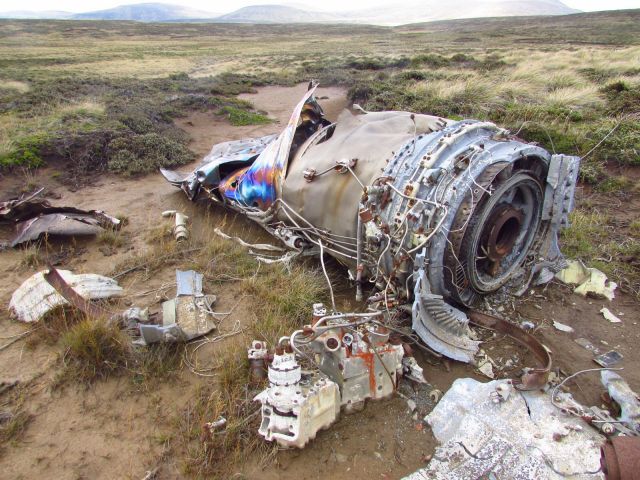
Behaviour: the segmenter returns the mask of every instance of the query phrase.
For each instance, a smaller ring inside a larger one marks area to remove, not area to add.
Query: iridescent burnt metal
[[[221,195],[226,199],[237,203],[240,208],[257,208],[263,210],[269,208],[280,195],[287,168],[295,132],[301,118],[301,114],[306,104],[312,100],[316,88],[315,86],[308,90],[302,99],[295,108],[286,126],[277,138],[264,149],[250,167],[240,170],[221,183],[218,189]]]

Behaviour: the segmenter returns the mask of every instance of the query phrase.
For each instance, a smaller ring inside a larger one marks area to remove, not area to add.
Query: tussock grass
[[[67,120],[76,116],[90,116],[97,117],[102,116],[105,112],[106,108],[104,104],[96,99],[87,98],[81,101],[68,104],[61,107],[58,111],[62,118]]]
[[[28,398],[31,381],[19,383],[2,393],[0,407],[0,454],[1,456],[6,446],[19,446],[30,423],[32,422],[34,415],[30,413],[26,406],[26,402]]]
[[[21,249],[20,265],[26,268],[35,269],[42,266],[46,264],[46,260],[43,255],[40,246],[36,244],[31,244]]]
[[[129,376],[135,389],[148,391],[157,385],[157,381],[166,380],[181,371],[185,345],[180,343],[170,344],[160,343],[145,347],[134,348],[131,337],[117,323],[104,319],[88,319],[81,313],[68,309],[59,308],[49,313],[41,323],[40,328],[26,339],[30,349],[42,341],[50,345],[59,345],[61,350],[62,367],[53,380],[52,388],[61,388],[70,384],[88,386],[97,381],[105,380],[111,377],[125,375]]]
[[[64,352],[63,357],[64,366],[56,382],[60,384],[71,379],[82,384],[88,384],[103,379],[127,369],[132,360],[131,338],[123,332],[117,324],[109,323],[102,319],[84,319],[70,328],[62,337],[61,341]]]
[[[125,243],[125,239],[122,232],[120,230],[108,229],[103,231],[98,234],[97,239],[98,243],[109,246],[115,248],[122,247]]]
[[[31,334],[26,340],[26,344],[29,348],[33,348],[41,343],[49,345],[56,345],[62,337],[74,326],[84,319],[83,315],[71,308],[66,308],[61,306],[56,308],[49,312],[40,320],[38,329]]]
[[[14,444],[20,441],[26,430],[29,424],[33,419],[33,415],[29,413],[21,408],[13,411],[2,412],[0,419],[0,449],[6,444]]]

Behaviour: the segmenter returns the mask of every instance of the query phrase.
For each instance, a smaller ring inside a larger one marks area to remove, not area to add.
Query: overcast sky
[[[286,4],[318,10],[352,10],[374,6],[390,4],[393,0],[352,0],[348,2],[341,0],[325,0],[321,2],[309,0],[282,1],[274,0],[145,0],[58,0],[54,2],[47,0],[0,0],[0,11],[23,10],[58,10],[74,12],[82,12],[110,8],[118,5],[151,2],[179,4],[200,10],[219,13],[226,13],[247,5],[264,4]],[[640,0],[564,0],[564,3],[571,7],[586,11],[640,8]]]

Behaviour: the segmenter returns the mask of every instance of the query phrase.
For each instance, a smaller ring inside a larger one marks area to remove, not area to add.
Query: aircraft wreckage
[[[335,123],[328,121],[314,96],[316,86],[310,85],[281,134],[217,144],[190,175],[161,170],[167,180],[180,188],[193,200],[204,196],[255,221],[297,254],[330,255],[346,267],[356,284],[358,301],[367,283],[376,288],[369,300],[370,313],[349,314],[313,312],[314,323],[280,342],[269,368],[270,388],[255,398],[263,403],[262,435],[286,445],[301,446],[334,419],[341,407],[390,394],[396,382],[396,373],[421,378],[421,371],[392,339],[383,318],[392,308],[411,313],[413,330],[430,349],[455,360],[472,362],[480,344],[470,334],[469,321],[495,327],[487,316],[468,310],[484,297],[507,287],[524,292],[529,284],[548,281],[566,264],[557,244],[559,231],[569,220],[580,161],[578,157],[552,154],[538,146],[523,141],[492,123],[473,120],[458,121],[402,111],[367,112],[357,106],[342,113]],[[322,378],[302,378],[295,354],[302,347],[313,349]],[[521,330],[505,322],[498,327],[530,347],[535,343]],[[249,353],[253,361],[268,354],[259,341]],[[538,342],[537,357],[549,373],[548,354]],[[522,377],[523,387],[539,387],[539,379]],[[299,417],[314,416],[313,426]]]

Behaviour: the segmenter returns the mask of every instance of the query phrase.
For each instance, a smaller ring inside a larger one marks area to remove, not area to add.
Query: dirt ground
[[[171,449],[170,435],[174,419],[199,386],[212,380],[195,376],[185,369],[176,379],[145,392],[127,379],[113,379],[96,384],[88,389],[69,387],[59,392],[49,388],[61,353],[56,347],[41,342],[30,348],[23,340],[0,351],[0,381],[17,379],[30,385],[25,392],[25,408],[34,416],[22,440],[0,451],[0,478],[43,478],[78,479],[142,478],[146,471],[161,466],[158,478],[182,478],[180,453]],[[418,412],[409,412],[405,398],[399,397],[367,405],[363,412],[346,415],[302,451],[281,451],[264,470],[255,458],[237,467],[244,478],[281,479],[333,478],[346,473],[351,479],[398,478],[423,466],[435,448],[435,441],[420,419],[433,406],[427,401],[418,404]],[[56,181],[56,168],[46,168],[23,178],[19,175],[0,178],[1,201],[18,193],[28,183],[46,187],[53,203],[127,215],[129,222],[124,228],[125,245],[114,249],[101,248],[93,239],[58,244],[58,267],[80,272],[109,274],[120,261],[147,247],[147,234],[164,221],[159,213],[173,208],[191,216],[194,237],[204,234],[198,226],[205,222],[223,225],[225,231],[252,239],[266,240],[266,234],[243,218],[212,208],[190,203],[182,193],[167,183],[159,174],[130,179],[103,174],[93,184],[73,192]],[[545,287],[536,288],[504,308],[505,316],[533,321],[537,336],[552,350],[554,365],[566,373],[597,366],[592,361],[593,353],[574,341],[586,337],[601,353],[614,349],[623,355],[624,376],[634,390],[640,391],[640,352],[639,304],[635,298],[617,292],[614,302],[577,296],[569,287],[555,282]],[[291,88],[265,87],[256,94],[241,95],[277,121],[270,125],[234,127],[212,113],[197,112],[176,122],[193,137],[189,147],[202,158],[215,142],[264,135],[278,131],[305,90],[306,84]],[[432,387],[445,392],[456,378],[470,376],[483,379],[472,367],[454,362],[446,363],[418,354],[430,387],[415,392],[410,385],[403,385],[403,395],[424,399]],[[0,284],[0,304],[7,306],[12,292],[35,271],[24,264],[25,253],[19,250],[0,251],[0,271],[5,280]],[[154,295],[136,295],[173,282],[174,268],[167,268],[144,282],[141,275],[128,275],[121,284],[135,305],[157,305]],[[514,344],[497,336],[482,346],[499,365],[511,357],[519,367],[528,360]],[[600,405],[603,390],[595,373],[579,377],[571,391],[586,405]],[[346,105],[345,91],[335,88],[319,88],[318,93],[328,118],[333,120]],[[11,319],[5,307],[0,314],[0,337],[7,338],[29,328]],[[233,290],[212,291],[218,296],[218,307],[223,311],[236,303]],[[623,321],[612,325],[598,312],[605,305]],[[574,333],[559,332],[552,326],[553,319],[574,328]],[[203,361],[216,355],[217,344],[198,352]],[[249,314],[239,306],[229,321],[242,321]],[[0,241],[9,238],[11,231],[0,229]],[[5,409],[5,399],[0,396],[0,410]],[[577,201],[584,201],[588,195],[583,191]],[[236,338],[229,341],[248,342],[249,338]],[[498,376],[508,376],[511,371],[498,372]],[[347,299],[352,292],[344,291],[341,296]],[[180,169],[188,172],[195,164]],[[172,287],[163,290],[172,296]]]

